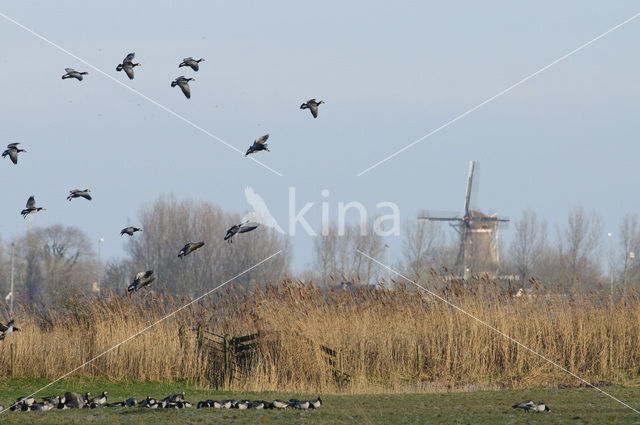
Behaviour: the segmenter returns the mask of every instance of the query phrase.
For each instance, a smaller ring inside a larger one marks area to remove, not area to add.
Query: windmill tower
[[[495,275],[499,272],[498,232],[501,224],[509,221],[508,219],[500,218],[495,214],[487,215],[479,211],[470,209],[475,163],[470,161],[464,208],[464,215],[460,217],[441,217],[427,216],[419,217],[420,220],[435,221],[446,221],[459,233],[459,246],[455,264],[456,275],[466,278],[472,273],[484,272]]]

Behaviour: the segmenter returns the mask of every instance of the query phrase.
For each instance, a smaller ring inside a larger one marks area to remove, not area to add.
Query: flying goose
[[[183,76],[179,76],[175,80],[171,82],[171,87],[179,86],[183,93],[186,97],[189,100],[191,96],[190,92],[189,81],[195,81],[195,79],[193,78],[187,78]]]
[[[90,189],[81,190],[77,189],[76,189],[70,191],[70,195],[68,195],[67,200],[70,201],[74,198],[82,197],[88,200],[92,200],[92,198],[90,194],[89,196]]]
[[[15,322],[12,318],[5,326],[1,322],[0,325],[0,332],[3,332],[0,336],[0,341],[4,339],[10,335],[15,331],[20,331],[20,329],[16,328],[13,323]]]
[[[197,60],[196,60],[191,57],[187,57],[189,58],[184,58],[182,62],[179,65],[179,67],[189,66],[190,67],[195,71],[197,72],[199,69],[199,62],[205,61],[204,57]]]
[[[316,101],[316,99],[311,99],[301,105],[299,109],[309,109],[311,113],[314,118],[317,118],[319,105],[324,103],[324,101]]]
[[[131,227],[127,227],[121,230],[120,234],[122,235],[126,234],[130,236],[133,236],[134,233],[140,231],[142,231],[142,229],[140,228],[129,226]]]
[[[21,143],[11,143],[7,145],[7,148],[2,154],[3,159],[4,157],[9,156],[10,160],[15,164],[17,164],[18,160],[18,153],[21,152],[27,152],[27,151],[23,149],[19,149],[17,146]]]
[[[87,72],[79,72],[71,68],[65,68],[65,70],[66,74],[62,76],[62,79],[76,78],[79,82],[83,80],[83,75],[87,75],[89,73]]]
[[[129,294],[132,292],[136,292],[140,289],[146,286],[150,286],[155,279],[152,275],[154,270],[149,270],[145,272],[139,272],[135,277],[134,281],[128,286],[127,290]]]
[[[189,242],[181,249],[178,255],[179,258],[183,257],[200,248],[206,244],[203,242]]]
[[[512,408],[518,408],[528,412],[529,411],[539,412],[550,411],[550,408],[543,403],[545,402],[539,402],[537,403],[530,400],[526,400],[512,406]]]
[[[30,214],[32,214],[38,212],[42,210],[47,210],[43,207],[36,207],[36,203],[33,195],[29,197],[29,198],[26,205],[26,208],[21,211],[21,215],[25,218]]]
[[[256,139],[253,143],[248,149],[245,155],[246,156],[252,153],[257,152],[263,150],[270,151],[267,146],[269,146],[265,143],[268,139],[270,135],[266,134]]]
[[[260,225],[257,223],[245,222],[243,223],[237,224],[228,229],[224,238],[228,243],[232,243],[232,239],[235,234],[240,233],[245,233],[255,229]]]
[[[121,64],[116,67],[116,71],[121,71],[123,70],[132,81],[134,78],[134,72],[133,68],[137,66],[141,66],[141,64],[132,62],[135,56],[135,53],[129,53],[124,59]]]

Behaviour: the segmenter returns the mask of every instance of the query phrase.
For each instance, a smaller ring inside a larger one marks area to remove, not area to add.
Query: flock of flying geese
[[[153,270],[148,270],[136,274],[134,279],[127,289],[129,294],[149,285],[154,281]],[[142,65],[139,63],[134,63],[135,53],[132,52],[126,55],[122,62],[115,67],[117,72],[123,71],[130,80],[134,80],[134,68]],[[258,223],[245,222],[234,225],[228,229],[224,237],[227,242],[231,243],[233,238],[237,234],[249,232],[257,228]],[[191,96],[189,82],[196,79],[182,75],[171,82],[171,87],[178,86],[188,100]],[[266,134],[256,139],[246,152],[245,156],[264,150],[269,151],[267,142],[270,135]],[[2,154],[3,158],[8,156],[12,163],[18,165],[18,154],[27,151],[18,147],[21,143],[10,143]],[[28,198],[25,208],[21,212],[23,218],[41,211],[45,211],[46,207],[37,207],[34,195]],[[191,56],[183,59],[177,68],[188,67],[197,72],[205,58],[195,59]],[[311,99],[301,104],[300,109],[309,109],[313,117],[317,118],[319,105],[324,104],[322,100]],[[183,258],[203,246],[204,241],[187,243],[179,252],[178,257]],[[73,78],[79,81],[83,81],[84,77],[89,72],[83,71],[77,71],[72,68],[65,68],[65,74],[61,76],[63,80]],[[82,190],[75,189],[70,191],[67,200],[81,197],[87,200],[92,200],[89,189]],[[143,231],[141,228],[129,226],[121,230],[120,235],[125,235],[133,236],[135,232]]]
[[[193,404],[185,399],[185,392],[172,394],[162,399],[156,399],[148,396],[139,402],[133,397],[120,401],[108,403],[108,393],[105,391],[99,396],[92,398],[88,392],[84,395],[68,392],[60,396],[51,396],[43,397],[41,402],[37,402],[33,396],[24,396],[17,399],[8,409],[12,411],[46,411],[56,409],[83,408],[124,407],[136,407],[153,409],[164,408],[178,409],[187,408],[192,408]],[[204,400],[196,403],[196,408],[237,409],[243,410],[248,409],[318,409],[323,403],[319,396],[316,400],[304,400],[292,399],[288,401],[278,400],[271,402],[263,400]],[[4,406],[0,405],[0,411],[4,410]]]
[[[20,411],[43,411],[52,409],[114,407],[176,408],[194,407],[191,403],[184,399],[185,393],[173,394],[160,400],[148,397],[140,402],[133,398],[113,403],[107,403],[107,392],[103,392],[101,396],[90,398],[90,392],[82,396],[72,393],[67,393],[63,396],[44,397],[42,402],[36,402],[33,397],[27,396],[19,398],[9,409]],[[272,402],[260,400],[255,401],[247,400],[209,400],[197,402],[197,408],[276,409],[294,408],[299,409],[315,409],[321,406],[323,400],[319,398],[305,401],[294,399],[288,401],[276,400]],[[129,294],[151,285],[154,280],[152,269],[137,274],[127,289]],[[257,223],[245,222],[231,226],[223,238],[230,243],[236,234],[249,232],[257,228]],[[124,71],[130,80],[134,80],[134,68],[142,64],[133,62],[136,53],[129,53],[116,68],[117,72]],[[544,403],[527,400],[511,406],[529,412],[542,412],[551,410]],[[182,75],[171,81],[171,87],[179,86],[187,100],[191,98],[189,82],[196,79]],[[266,134],[256,139],[246,152],[245,156],[261,151],[270,151],[266,142],[270,136]],[[10,143],[2,154],[3,158],[8,156],[14,165],[18,163],[18,154],[27,151],[18,147],[19,143]],[[47,209],[37,206],[34,196],[30,196],[21,214],[25,218],[30,215]],[[313,117],[317,118],[319,105],[324,104],[322,100],[311,99],[301,105],[300,109],[309,109]],[[183,258],[206,244],[202,242],[188,242],[179,252],[178,257]],[[12,318],[6,325],[0,324],[0,340],[3,340],[14,331],[19,331]],[[196,59],[189,57],[184,59],[177,67],[189,67],[196,72],[204,58]],[[66,67],[62,80],[74,78],[81,82],[88,72],[80,72]],[[70,191],[67,200],[81,197],[91,201],[90,189],[75,189]],[[137,232],[141,232],[141,228],[130,226],[121,230],[120,235],[132,236]],[[0,411],[5,409],[0,404]]]

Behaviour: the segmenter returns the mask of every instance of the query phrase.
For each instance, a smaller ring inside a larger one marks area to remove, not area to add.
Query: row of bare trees
[[[153,269],[156,277],[154,288],[193,298],[234,277],[234,288],[278,283],[290,276],[291,247],[288,237],[263,226],[248,234],[236,235],[232,244],[222,240],[226,230],[241,219],[239,215],[226,212],[208,202],[162,197],[140,209],[137,224],[145,230],[131,238],[126,237],[126,258],[111,261],[102,268],[102,286],[123,294],[136,272]],[[569,213],[565,224],[551,231],[546,221],[529,209],[511,225],[512,237],[510,244],[500,246],[501,274],[517,276],[524,287],[531,278],[574,289],[586,289],[611,281],[626,286],[640,286],[640,266],[634,254],[640,253],[640,221],[637,215],[625,215],[614,239],[608,238],[599,215],[576,208]],[[100,266],[87,236],[76,227],[56,225],[44,228],[35,228],[9,242],[0,240],[0,295],[4,297],[9,291],[12,252],[15,260],[14,279],[19,301],[52,303],[80,291],[92,291]],[[387,264],[384,238],[375,233],[370,222],[339,227],[332,225],[314,239],[313,260],[311,267],[295,276],[321,286],[347,281],[372,284],[387,279],[387,271],[360,252]],[[444,267],[453,270],[459,243],[454,233],[440,223],[417,221],[405,221],[401,256],[395,251],[393,267],[411,279],[419,280]],[[185,242],[204,241],[206,245],[194,255],[178,259],[178,252]],[[251,267],[275,253],[279,253],[258,267]]]

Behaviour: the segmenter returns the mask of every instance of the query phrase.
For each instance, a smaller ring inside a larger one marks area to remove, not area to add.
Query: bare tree
[[[361,252],[375,258],[382,252],[382,238],[374,232],[372,226],[368,223],[364,223],[366,232],[362,233],[362,224],[354,225],[344,224],[344,228],[330,224],[327,235],[317,235],[314,244],[314,268],[325,284],[332,280],[341,280],[345,279],[364,284],[372,284],[377,282],[378,278],[382,273],[380,266],[360,253]]]
[[[35,229],[18,238],[16,242],[16,263],[24,263],[24,272],[20,280],[16,279],[16,283],[23,282],[22,298],[31,303],[36,302],[43,303],[54,302],[70,296],[79,291],[86,291],[91,289],[91,284],[94,278],[94,255],[87,236],[78,228],[71,226],[54,225]]]
[[[600,264],[597,256],[603,231],[601,218],[594,213],[587,215],[582,207],[572,209],[568,217],[567,226],[560,234],[559,243],[559,252],[565,261],[567,267],[563,277],[565,282],[572,285],[580,284],[580,286],[596,284],[601,278]]]
[[[404,226],[403,249],[403,268],[406,269],[412,279],[417,281],[422,277],[428,275],[430,268],[436,269],[444,265],[452,265],[455,259],[447,259],[446,252],[446,237],[440,223],[430,221],[418,220],[414,219],[406,222]]]
[[[640,226],[638,221],[638,217],[635,213],[631,215],[627,214],[623,218],[620,228],[620,247],[623,254],[621,272],[621,280],[624,286],[636,286],[640,280],[640,268],[637,261],[636,256],[640,254]]]
[[[143,231],[128,240],[127,250],[130,256],[130,280],[137,271],[153,269],[156,277],[155,288],[167,288],[169,292],[194,297],[240,274],[229,286],[240,287],[278,283],[288,271],[290,256],[288,239],[271,229],[261,226],[249,233],[236,235],[231,244],[223,240],[227,229],[241,220],[240,215],[225,213],[211,203],[188,200],[179,201],[174,197],[160,197],[151,204],[142,208],[139,218]],[[204,247],[184,258],[176,257],[186,242],[205,241]],[[256,268],[250,269],[261,261],[278,251],[282,252]],[[106,277],[110,279],[115,275],[111,273]]]
[[[536,213],[533,210],[529,209],[524,211],[520,219],[516,222],[515,227],[516,234],[511,244],[510,251],[510,261],[513,272],[520,277],[521,281],[526,282],[530,277],[535,276],[538,269],[543,263],[545,252],[548,252],[547,241],[547,225],[545,220],[539,220]]]

